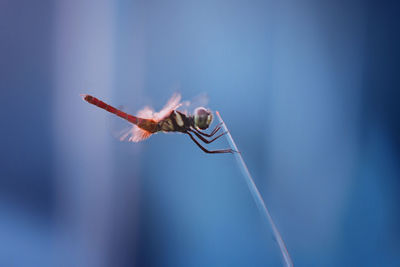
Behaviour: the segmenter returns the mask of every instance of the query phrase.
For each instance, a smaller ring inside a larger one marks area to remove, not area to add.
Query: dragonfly
[[[209,133],[203,132],[211,125],[213,118],[212,112],[208,109],[202,106],[198,107],[194,110],[194,114],[190,114],[176,110],[184,104],[181,100],[181,94],[175,93],[166,104],[161,111],[155,112],[152,108],[147,106],[138,112],[136,116],[127,113],[106,103],[95,97],[87,94],[81,94],[82,98],[89,103],[116,115],[133,124],[132,127],[119,139],[123,140],[127,139],[132,142],[139,142],[148,138],[152,135],[159,132],[173,132],[182,133],[188,135],[191,139],[200,149],[206,153],[214,154],[225,153],[233,153],[238,152],[232,149],[208,150],[193,136],[195,136],[202,142],[206,144],[210,144],[227,133],[227,132],[220,133],[219,135],[215,136],[221,128],[222,123],[220,123]]]

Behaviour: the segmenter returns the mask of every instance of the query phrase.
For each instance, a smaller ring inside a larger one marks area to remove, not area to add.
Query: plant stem
[[[235,153],[235,157],[250,191],[257,206],[262,216],[271,226],[273,234],[279,246],[284,262],[285,266],[293,266],[293,263],[287,249],[285,244],[271,216],[259,191],[256,186],[244,160],[235,143],[226,125],[222,119],[218,111],[216,113],[219,120],[222,124],[223,129],[227,132],[226,136],[230,144],[231,148],[239,153]]]

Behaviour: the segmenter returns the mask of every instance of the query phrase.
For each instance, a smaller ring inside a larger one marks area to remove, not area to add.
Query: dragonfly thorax
[[[208,110],[203,107],[199,107],[198,109],[197,107],[194,113],[194,126],[202,130],[207,129],[210,125],[213,119],[212,112]]]

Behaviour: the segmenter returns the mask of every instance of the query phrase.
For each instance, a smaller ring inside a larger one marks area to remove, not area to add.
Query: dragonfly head
[[[199,107],[198,109],[197,107],[194,113],[194,126],[202,130],[203,130],[207,129],[210,125],[212,121],[213,117],[212,113],[210,110],[206,109],[203,107]]]

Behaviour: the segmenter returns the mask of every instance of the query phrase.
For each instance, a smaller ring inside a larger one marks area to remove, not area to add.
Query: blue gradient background
[[[199,150],[185,135],[159,134],[140,144],[122,143],[113,137],[113,130],[126,127],[125,122],[81,101],[79,93],[90,93],[132,113],[148,103],[159,109],[174,91],[180,91],[186,100],[204,92],[210,96],[209,108],[220,111],[239,147],[281,233],[296,266],[400,266],[399,161],[400,157],[399,86],[399,8],[389,1],[224,1],[112,1],[106,0],[4,1],[0,3],[1,156],[0,197],[0,266],[280,266],[281,260],[277,246],[259,214],[233,157],[229,155],[208,155]],[[228,143],[224,140],[209,146],[213,148],[226,147]]]

